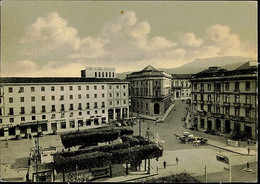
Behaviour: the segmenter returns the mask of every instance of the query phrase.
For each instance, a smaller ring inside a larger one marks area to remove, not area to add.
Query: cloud
[[[46,76],[51,75],[64,76],[62,72],[66,75],[74,74],[78,73],[75,69],[79,71],[86,66],[107,66],[119,68],[126,71],[130,69],[133,70],[140,70],[146,65],[150,64],[156,67],[176,67],[199,58],[204,58],[222,56],[244,56],[249,57],[256,56],[256,51],[247,43],[242,42],[237,34],[233,33],[229,26],[216,24],[206,29],[204,35],[199,38],[192,32],[187,33],[183,32],[179,34],[179,38],[175,41],[168,39],[159,35],[152,37],[150,35],[152,27],[147,21],[139,21],[135,12],[125,10],[124,14],[119,14],[117,18],[108,22],[103,26],[98,35],[79,38],[77,29],[70,26],[67,20],[63,18],[56,12],[51,12],[45,17],[38,18],[27,30],[20,42],[24,47],[24,50],[20,53],[28,59],[17,62],[17,66],[23,67],[31,70],[36,75]],[[39,63],[43,63],[42,58],[52,58],[40,66]]]

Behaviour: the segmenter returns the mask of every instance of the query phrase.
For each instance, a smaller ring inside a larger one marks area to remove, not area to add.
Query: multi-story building
[[[230,135],[234,131],[243,131],[253,139],[256,139],[257,135],[257,121],[258,123],[257,114],[257,66],[250,62],[249,62],[235,70],[229,71],[216,67],[212,67],[195,75],[191,80],[192,86],[192,116],[193,124],[197,126],[200,129],[209,129],[217,131],[223,134]]]
[[[173,99],[187,99],[191,98],[191,85],[190,80],[192,76],[191,74],[172,74],[172,95]]]
[[[99,67],[87,67],[83,70],[81,70],[81,77],[94,78],[116,78],[115,68]]]
[[[22,136],[29,133],[36,134],[38,129],[44,133],[49,133],[55,130],[58,132],[65,131],[69,131],[81,129],[93,128],[105,125],[111,119],[121,118],[129,116],[128,93],[128,82],[113,78],[86,78],[82,77],[66,78],[58,78],[54,77],[50,78],[29,78],[7,77],[2,77],[0,80],[0,138],[12,138],[18,135]]]
[[[155,118],[155,117],[159,117],[163,116],[168,107],[171,105],[171,75],[166,73],[167,72],[159,71],[150,65],[140,71],[131,73],[127,75],[127,79],[130,83],[131,108],[130,110],[137,115],[143,115]]]

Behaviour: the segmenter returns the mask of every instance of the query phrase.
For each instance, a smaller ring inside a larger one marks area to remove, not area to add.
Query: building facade
[[[109,121],[109,119],[115,119],[117,114],[118,118],[129,117],[128,92],[128,82],[113,78],[102,79],[98,78],[85,78],[81,77],[69,78],[19,78],[15,77],[9,78],[5,78],[0,78],[0,138],[12,138],[17,135],[36,134],[37,128],[44,133],[49,133],[55,130],[58,132],[92,128],[106,125]],[[111,90],[115,88],[113,94],[110,98]],[[113,114],[109,116],[111,109],[113,110]],[[118,92],[121,96],[116,96]],[[118,114],[114,113],[118,110]]]
[[[81,70],[81,77],[94,78],[116,78],[115,68],[99,67],[87,67],[83,70]]]
[[[229,71],[216,67],[212,67],[195,75],[191,80],[192,86],[192,116],[193,124],[200,129],[208,130],[211,129],[227,136],[236,131],[241,131],[245,133],[253,139],[256,139],[258,126],[257,124],[258,120],[257,115],[258,108],[257,103],[257,67],[249,62],[235,70]]]
[[[173,99],[190,99],[191,97],[191,84],[190,80],[192,76],[191,74],[172,74],[172,95]]]
[[[130,109],[133,115],[138,115],[143,116],[141,115],[152,117],[159,117],[163,116],[165,112],[171,104],[171,75],[166,73],[162,71],[159,71],[153,67],[149,65],[141,71],[132,73],[127,75],[127,79],[130,83],[130,87],[131,107]]]

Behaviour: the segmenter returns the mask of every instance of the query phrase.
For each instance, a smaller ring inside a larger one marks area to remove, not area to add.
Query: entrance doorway
[[[225,133],[230,133],[230,120],[225,120]]]
[[[210,120],[208,120],[207,124],[207,128],[208,130],[212,130],[212,121]]]
[[[216,130],[221,131],[221,123],[220,119],[216,119]]]
[[[157,103],[155,103],[154,106],[154,114],[159,114],[160,112],[160,105]]]
[[[249,126],[245,126],[245,129],[244,130],[246,134],[248,137],[249,138],[253,137],[252,136],[252,128]]]
[[[51,129],[52,131],[57,130],[57,123],[51,123]]]
[[[179,92],[177,90],[176,94],[176,98],[179,98]]]

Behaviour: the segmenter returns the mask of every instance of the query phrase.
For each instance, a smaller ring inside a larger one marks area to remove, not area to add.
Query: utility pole
[[[38,128],[39,130],[38,124],[39,126],[38,121],[39,120],[36,121],[37,125],[37,129],[36,144],[36,182],[39,182],[38,169],[38,158],[40,154],[39,153],[39,137],[38,133],[39,135]]]
[[[150,143],[150,137],[149,126],[149,122],[148,124],[147,134],[148,136],[148,146]],[[150,174],[150,160],[148,157],[148,174]]]

